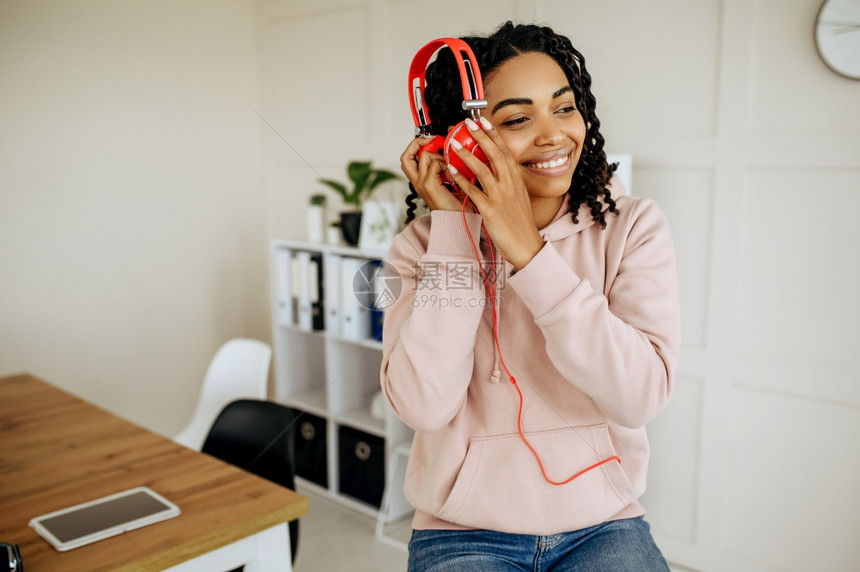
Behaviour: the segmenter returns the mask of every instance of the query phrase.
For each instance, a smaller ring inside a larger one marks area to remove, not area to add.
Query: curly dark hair
[[[576,103],[586,125],[586,135],[583,149],[568,191],[570,212],[576,224],[579,207],[585,202],[590,208],[592,217],[602,228],[606,227],[601,197],[610,212],[617,213],[616,204],[607,185],[618,164],[608,164],[604,148],[604,139],[600,132],[600,122],[595,113],[596,99],[591,90],[591,77],[585,66],[584,58],[567,37],[557,34],[549,27],[533,25],[515,25],[509,20],[488,37],[472,36],[460,38],[467,43],[475,54],[485,83],[503,63],[523,53],[536,52],[550,56],[559,64],[573,90]],[[461,81],[451,50],[445,49],[439,51],[435,61],[427,67],[424,95],[433,135],[446,136],[448,128],[464,120],[467,116],[462,107]],[[415,217],[418,195],[410,183],[410,193],[407,199],[407,224]]]

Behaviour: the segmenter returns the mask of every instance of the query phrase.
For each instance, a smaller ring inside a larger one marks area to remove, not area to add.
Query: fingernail
[[[481,124],[485,130],[490,130],[494,128],[487,118],[482,116],[480,119]]]
[[[455,139],[451,138],[451,144],[456,150],[460,150],[464,147],[463,146],[460,142]]]
[[[447,168],[449,172],[453,175],[456,175],[460,172],[452,165],[448,164]]]
[[[465,123],[469,130],[474,131],[478,131],[479,127],[478,126],[475,122],[470,119],[466,118]]]

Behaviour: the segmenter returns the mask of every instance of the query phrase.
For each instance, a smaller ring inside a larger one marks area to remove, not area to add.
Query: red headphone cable
[[[569,483],[592,470],[612,461],[622,462],[619,456],[614,455],[597,462],[581,470],[563,481],[557,481],[550,478],[547,473],[543,462],[534,446],[527,439],[522,427],[522,418],[524,403],[524,396],[515,378],[508,369],[501,350],[499,334],[499,322],[496,307],[496,299],[495,280],[497,276],[498,268],[493,275],[494,280],[491,284],[481,263],[481,257],[479,249],[470,230],[466,216],[466,205],[470,205],[473,212],[477,212],[476,208],[467,196],[462,203],[462,215],[465,227],[480,269],[481,277],[490,299],[490,304],[493,326],[493,332],[494,342],[501,364],[511,383],[517,391],[519,402],[517,420],[517,427],[519,436],[534,456],[546,481],[552,485],[561,486]],[[482,219],[481,226],[487,238],[491,259],[495,265],[495,251],[487,228]]]

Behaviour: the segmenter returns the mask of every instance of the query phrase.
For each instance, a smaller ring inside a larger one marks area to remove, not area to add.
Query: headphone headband
[[[450,48],[455,58],[459,70],[463,94],[463,109],[469,111],[475,121],[480,118],[480,109],[486,108],[487,104],[484,98],[482,80],[475,56],[471,49],[466,42],[456,38],[442,38],[432,41],[419,50],[414,57],[409,70],[409,100],[414,122],[416,127],[416,136],[430,134],[430,122],[424,97],[426,67],[431,57],[441,48],[446,46]]]

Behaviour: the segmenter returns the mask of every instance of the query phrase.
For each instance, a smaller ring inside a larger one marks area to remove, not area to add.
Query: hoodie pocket
[[[467,527],[515,533],[546,535],[584,528],[607,520],[635,500],[635,491],[618,461],[611,461],[587,472],[566,485],[553,485],[544,479],[537,461],[518,434],[472,439],[463,464],[449,496],[435,516],[443,520]],[[562,481],[591,465],[616,454],[606,424],[525,434],[538,453],[551,480]]]

